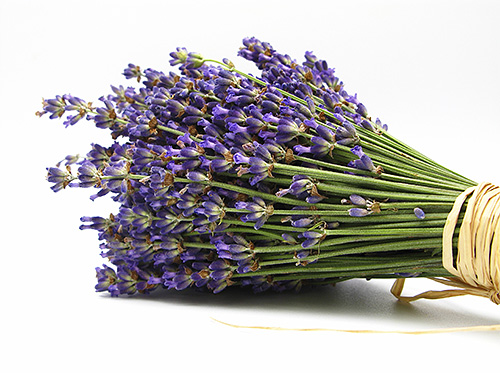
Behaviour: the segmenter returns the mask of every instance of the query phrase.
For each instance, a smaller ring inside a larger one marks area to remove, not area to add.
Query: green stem
[[[293,176],[297,174],[302,174],[330,182],[336,182],[349,183],[353,185],[372,187],[379,189],[393,191],[400,191],[427,194],[450,195],[457,197],[458,193],[444,189],[433,188],[409,184],[399,183],[384,180],[362,177],[346,174],[297,166],[275,163],[274,165],[273,172]]]
[[[366,198],[375,198],[383,201],[387,199],[403,201],[410,202],[408,201],[421,202],[454,202],[459,193],[447,195],[429,194],[411,193],[407,193],[374,189],[365,189],[346,184],[338,183],[332,184],[319,182],[315,184],[319,191],[329,192],[334,195],[347,197],[353,194],[357,194]]]
[[[275,202],[297,206],[314,207],[318,209],[329,209],[331,206],[328,204],[318,203],[313,205],[305,201],[298,200],[285,197],[279,197],[273,194],[265,193],[234,185],[222,182],[205,180],[203,181],[193,181],[185,178],[175,177],[174,182],[187,183],[196,183],[209,186],[216,187],[224,189],[229,190],[249,196],[259,197],[265,200]]]
[[[181,136],[187,135],[185,134],[187,133],[177,130],[161,125],[157,125],[156,128],[157,128],[166,132],[167,132]],[[190,139],[191,139],[196,142],[202,142],[203,140],[197,137],[190,135],[189,134]]]
[[[224,232],[244,233],[257,234],[261,235],[267,238],[275,240],[283,241],[283,239],[280,235],[270,232],[268,232],[263,229],[256,230],[252,228],[236,227],[230,227],[224,230]]]
[[[354,228],[349,229],[345,228],[345,229],[326,230],[325,233],[332,236],[352,236],[356,235],[367,236],[391,236],[398,235],[408,237],[418,237],[422,236],[433,237],[442,237],[443,229],[445,227],[407,228],[371,228],[358,229]]]
[[[395,238],[400,239],[400,237],[394,236],[395,237],[379,236],[366,237],[358,236],[341,236],[343,237],[338,237],[326,239],[319,244],[314,246],[313,249],[317,249],[319,248],[322,252],[327,251],[335,250],[340,245],[349,244],[353,244],[360,247],[360,243],[373,242],[383,241],[387,241]],[[295,245],[279,245],[263,247],[257,247],[253,250],[258,254],[265,253],[270,253],[274,254],[279,253],[287,253],[291,252],[304,250],[300,243]]]

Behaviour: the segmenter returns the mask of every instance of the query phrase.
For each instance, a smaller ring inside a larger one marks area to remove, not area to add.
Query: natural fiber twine
[[[277,331],[286,331],[309,332],[333,332],[357,334],[398,334],[415,335],[436,334],[462,332],[473,332],[496,331],[500,331],[500,325],[479,326],[465,327],[448,328],[412,331],[390,330],[379,330],[343,329],[321,328],[292,328],[269,326],[247,326],[235,324],[232,324],[212,318],[211,319],[216,322],[233,328],[246,329],[268,330]]]
[[[408,302],[420,299],[437,299],[465,295],[473,295],[486,297],[496,304],[500,304],[500,187],[487,183],[482,183],[474,187],[469,188],[458,196],[444,226],[442,254],[443,267],[455,277],[439,278],[433,278],[434,281],[457,288],[452,290],[430,291],[411,297],[401,296],[404,283],[404,279],[397,279],[390,291],[399,299]],[[462,206],[470,195],[462,224],[459,231],[457,254],[454,259],[452,242],[455,229]]]

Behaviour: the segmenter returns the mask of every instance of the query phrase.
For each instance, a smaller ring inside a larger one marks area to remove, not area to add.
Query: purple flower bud
[[[345,122],[346,120],[343,115],[335,112],[333,115],[336,120],[341,123],[341,124]]]
[[[243,245],[235,244],[230,244],[229,246],[228,244],[229,250],[230,252],[234,254],[244,252],[249,250],[249,248]]]
[[[414,209],[414,213],[417,218],[420,219],[424,219],[425,217],[425,213],[422,209],[417,207],[417,208]]]
[[[266,146],[259,144],[256,146],[255,155],[258,157],[262,159],[267,162],[271,163],[273,161],[272,156],[270,152],[267,148]]]
[[[300,259],[304,259],[308,257],[309,255],[309,250],[300,250],[302,251],[298,251],[295,255],[295,258]],[[310,245],[306,247],[304,247],[304,244],[302,244],[303,248],[307,248],[308,247],[313,245]]]
[[[262,215],[257,219],[255,224],[254,225],[254,229],[257,230],[258,230],[264,225],[268,218],[268,216],[264,214],[265,215]]]
[[[353,195],[350,195],[349,199],[352,204],[360,206],[366,206],[366,200],[362,197],[358,195],[355,194],[351,194]]]
[[[315,239],[323,237],[324,234],[319,232],[311,231],[307,231],[299,234],[299,237],[304,238],[315,238]]]
[[[356,112],[363,116],[363,117],[367,117],[368,115],[367,109],[366,108],[362,103],[358,103],[357,106]]]
[[[227,278],[231,273],[231,271],[227,270],[215,270],[210,273],[210,278],[217,281],[218,280],[222,280]]]
[[[302,122],[307,126],[316,130],[317,128],[322,127],[322,126],[317,123],[314,119],[307,119]]]
[[[186,176],[189,180],[197,182],[203,181],[207,181],[209,180],[207,176],[200,172],[194,171],[189,171]]]
[[[358,208],[352,208],[348,210],[350,216],[355,217],[363,217],[368,215],[372,213],[373,212],[366,209]]]
[[[186,160],[182,162],[181,166],[182,170],[191,170],[196,168],[201,165],[202,162],[198,159],[194,159],[190,160]]]
[[[217,259],[219,260],[216,260],[209,265],[209,269],[214,271],[217,270],[223,270],[229,268],[229,263],[221,259]]]
[[[179,155],[182,157],[196,157],[200,156],[200,152],[196,149],[191,147],[187,147],[180,150]]]
[[[362,127],[373,132],[375,132],[375,130],[371,123],[366,120],[363,120],[360,124]]]
[[[233,159],[236,164],[250,164],[250,158],[245,156],[239,152],[238,152],[233,155]]]
[[[97,267],[96,270],[95,268],[98,281],[97,285],[95,287],[96,291],[99,292],[103,291],[107,291],[111,284],[112,285],[117,279],[117,277],[115,271],[111,268],[103,264],[103,268],[101,268]]]
[[[268,113],[266,112],[277,113],[279,112],[279,105],[272,101],[268,100],[264,100],[262,103],[262,106],[263,112]]]
[[[112,226],[112,222],[107,219],[105,219],[101,217],[82,217],[80,220],[85,223],[93,223],[86,225],[84,224],[79,227],[81,230],[88,229],[94,229],[99,231],[103,231],[107,229],[111,224]]]
[[[311,218],[302,218],[292,222],[292,226],[298,228],[303,228],[308,226],[313,223],[314,220]]]
[[[215,280],[211,280],[207,286],[208,287],[212,290],[214,294],[217,294],[224,290],[228,285],[227,281],[225,280],[221,280],[217,281]]]
[[[210,163],[210,165],[215,172],[225,172],[231,169],[232,165],[233,164],[229,163],[226,159],[213,159]]]
[[[178,64],[182,64],[186,61],[188,54],[187,49],[178,47],[175,52],[171,52],[169,56],[173,58],[169,62],[171,66],[174,66]]]
[[[304,179],[299,179],[291,184],[288,190],[288,194],[289,193],[296,196],[303,192],[307,190],[312,186],[312,182],[308,179],[310,178],[306,178]]]
[[[68,171],[64,171],[59,168],[51,167],[46,169],[48,170],[47,178],[48,181],[55,184],[50,188],[55,192],[57,192],[62,189],[69,185],[70,182],[74,179]]]
[[[253,212],[249,214],[244,215],[241,217],[241,221],[245,222],[254,221],[258,220],[263,214],[262,210],[257,212]]]
[[[293,148],[294,152],[298,154],[299,155],[305,154],[307,153],[311,153],[311,147],[307,147],[302,145],[295,145]]]
[[[296,244],[297,242],[295,238],[291,235],[286,233],[283,233],[282,236],[283,240],[285,243]]]
[[[268,173],[266,172],[261,172],[263,173],[256,174],[251,178],[249,180],[250,185],[253,186],[257,185],[259,182],[267,178],[268,177]]]
[[[328,109],[333,110],[335,106],[338,102],[338,98],[333,95],[326,93],[324,93],[323,96],[323,100],[325,104]]]
[[[382,124],[382,123],[379,118],[377,118],[375,124],[381,128],[386,131],[388,130],[388,125],[386,124]]]
[[[314,196],[310,195],[306,197],[306,202],[313,204],[317,203],[324,199],[326,197],[320,196]]]
[[[250,166],[249,171],[254,174],[266,173],[269,168],[269,165],[263,160],[257,157],[250,157],[249,160],[249,164]]]
[[[319,242],[319,240],[314,238],[310,238],[312,239],[307,239],[301,244],[302,248],[306,249],[315,245]]]
[[[323,126],[317,126],[316,131],[320,137],[321,137],[325,140],[330,143],[333,142],[334,138],[334,132],[331,130]]]
[[[348,166],[364,170],[371,171],[375,171],[376,169],[371,159],[365,154],[364,153],[361,147],[362,146],[357,145],[351,149],[352,153],[360,158],[359,160],[352,161],[348,163]]]

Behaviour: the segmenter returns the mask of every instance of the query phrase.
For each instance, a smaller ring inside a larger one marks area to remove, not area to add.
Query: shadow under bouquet
[[[68,94],[45,100],[40,116],[46,114],[52,119],[63,117],[67,127],[85,118],[93,121],[98,128],[109,130],[114,142],[109,148],[94,143],[85,158],[67,156],[64,164],[48,168],[48,180],[56,192],[67,187],[97,188],[92,200],[109,194],[118,207],[109,217],[83,216],[81,229],[97,229],[102,257],[109,262],[98,269],[96,291],[108,291],[113,295],[147,293],[159,288],[182,290],[193,287],[219,293],[229,286],[249,286],[255,291],[299,289],[303,286],[332,284],[355,278],[396,278],[393,293],[401,299],[435,298],[466,294],[482,295],[500,304],[500,190],[494,185],[472,181],[440,165],[388,134],[386,125],[371,116],[356,95],[350,95],[329,64],[307,51],[303,64],[273,49],[271,44],[247,37],[237,55],[254,62],[262,73],[258,77],[238,70],[230,60],[215,61],[180,48],[171,53],[171,66],[179,65],[178,73],[139,68],[131,63],[124,71],[125,78],[136,80],[138,87],[111,86],[111,93],[100,98],[98,106]],[[405,277],[426,277],[453,286],[452,291],[428,292],[412,298],[400,297]]]

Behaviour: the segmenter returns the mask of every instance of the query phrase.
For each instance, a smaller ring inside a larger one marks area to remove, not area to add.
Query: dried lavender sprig
[[[435,167],[438,170],[454,176],[465,182],[470,186],[475,184],[475,183],[437,164],[413,149],[403,144],[399,141],[391,137],[390,140],[389,145],[387,145],[386,150],[391,150],[395,148],[399,150],[403,150],[409,153],[405,157],[415,156],[425,161],[427,166]],[[206,59],[203,62],[212,62],[220,64],[230,71],[233,71],[261,85],[265,85],[268,83],[236,69],[232,66],[216,60]],[[284,95],[302,104],[307,105],[307,101],[278,88],[278,91]],[[315,109],[322,113],[327,114],[333,118],[333,114],[322,107],[315,106]],[[377,139],[373,137],[370,131],[364,133],[363,128],[358,128],[361,134],[364,134],[371,137],[372,141],[377,141]],[[353,111],[348,105],[343,104],[342,108],[348,110]],[[371,146],[369,141],[365,145]]]
[[[162,127],[160,126],[159,126],[160,128]]]
[[[343,84],[338,78],[334,76],[334,70],[328,68],[326,61],[319,60],[310,52],[305,52],[306,61],[301,67],[288,56],[283,56],[278,53],[267,43],[261,43],[257,38],[245,38],[244,43],[245,47],[240,50],[239,55],[254,62],[258,63],[259,69],[267,70],[269,65],[278,67],[282,71],[293,71],[300,81],[306,82],[307,85],[322,92],[321,97],[314,97],[315,94],[307,93],[313,96],[315,101],[321,103],[333,111],[338,108],[338,105],[345,105],[344,108],[354,114],[354,109],[357,105],[356,115],[362,114],[365,118],[361,123],[364,129],[371,131],[366,134],[376,141],[372,132],[376,133],[380,133],[380,129],[387,130],[386,126],[380,126],[378,118],[375,123],[371,122],[371,118],[368,117],[364,105],[359,102],[357,95],[351,96],[344,91]],[[429,158],[401,143],[386,132],[384,133],[392,142],[391,147],[386,149],[390,151],[396,146],[402,145],[410,151],[414,152],[420,159],[433,163]],[[462,180],[470,182],[471,181],[454,172],[447,170]],[[354,122],[354,118],[347,114],[346,119]],[[323,84],[326,84],[328,88],[324,89]],[[301,71],[296,71],[299,67]],[[321,104],[318,109],[322,109]]]
[[[181,185],[205,184],[205,187],[214,188],[227,191],[227,193],[234,192],[246,195],[246,199],[251,196],[257,197],[266,196],[262,198],[271,199],[276,205],[273,211],[280,211],[277,205],[287,203],[294,206],[301,205],[304,207],[311,206],[311,203],[307,202],[303,204],[301,200],[289,200],[287,197],[269,198],[269,191],[257,191],[257,193],[247,186],[236,185],[236,187],[241,189],[236,189],[232,186],[228,187],[227,178],[233,178],[238,179],[233,176],[224,175],[218,172],[213,174],[222,177],[214,181],[209,178],[205,181],[206,169],[199,171],[190,171],[204,165],[202,161],[196,160],[196,157],[190,157],[175,155],[168,160],[167,156],[164,157],[158,153],[152,157],[148,157],[154,162],[159,162],[162,166],[172,165],[172,172],[175,173],[185,171],[191,172],[191,179],[182,180],[183,178],[176,175],[167,184],[180,185],[168,193],[168,185],[163,186],[158,189],[152,188],[155,190],[154,193],[148,191],[148,183],[153,182],[158,183],[152,179],[157,174],[151,174],[151,169],[143,166],[148,163],[139,164],[146,155],[142,153],[141,158],[137,158],[137,163],[132,162],[133,160],[122,155],[118,157],[124,160],[118,162],[125,162],[120,165],[117,163],[109,167],[105,166],[103,170],[103,176],[101,177],[89,166],[81,166],[83,174],[79,175],[82,186],[91,186],[95,182],[96,185],[103,182],[104,186],[113,189],[112,193],[117,193],[116,198],[125,206],[130,206],[122,212],[131,211],[126,214],[122,213],[120,222],[132,228],[122,228],[121,224],[110,228],[117,231],[122,229],[124,235],[130,234],[131,239],[137,240],[137,237],[142,237],[145,233],[151,231],[150,234],[156,234],[158,238],[165,237],[154,232],[155,228],[155,224],[159,223],[163,227],[165,223],[164,219],[166,218],[161,209],[169,206],[170,203],[176,203],[183,195],[179,192],[185,189]],[[134,286],[136,290],[145,291],[157,287],[157,285],[163,282],[166,287],[173,287],[180,290],[186,286],[189,286],[195,283],[200,286],[206,285],[215,292],[220,291],[224,286],[228,286],[231,282],[228,277],[237,268],[251,268],[250,264],[246,265],[242,264],[232,264],[228,267],[224,267],[224,275],[218,274],[215,263],[217,262],[216,258],[208,258],[215,251],[220,252],[215,243],[209,242],[209,237],[204,235],[201,242],[197,241],[192,241],[194,245],[198,244],[200,248],[205,247],[202,251],[191,251],[189,250],[184,253],[179,252],[180,257],[174,256],[180,260],[176,265],[180,265],[174,270],[167,268],[159,268],[156,266],[152,266],[151,261],[152,255],[147,248],[146,252],[140,254],[142,259],[139,266],[133,262],[127,262],[135,255],[134,252],[123,256],[126,260],[126,262],[121,262],[122,259],[113,259],[118,266],[120,275],[114,276],[107,271],[103,270],[107,277],[108,283],[108,287],[112,293],[123,291],[129,293]],[[193,148],[189,150],[191,146],[189,143],[203,143],[202,137],[209,133],[203,129],[201,133],[206,133],[199,138],[201,127],[189,127],[176,124],[175,126],[159,124],[159,118],[153,113],[155,109],[145,104],[148,99],[147,93],[143,92],[139,95],[135,95],[133,99],[135,103],[129,106],[135,105],[133,110],[147,110],[152,109],[152,112],[144,112],[141,116],[136,118],[129,116],[127,106],[123,105],[118,111],[126,116],[117,119],[113,117],[111,105],[106,104],[108,114],[104,115],[106,121],[102,121],[102,118],[97,118],[97,123],[115,123],[110,126],[113,127],[118,122],[117,128],[112,128],[114,134],[122,133],[122,135],[129,136],[132,141],[138,141],[145,138],[151,143],[157,142],[162,149],[167,149],[163,147],[168,144],[173,145],[176,141],[180,141],[184,144],[189,144],[186,150],[176,149],[175,152],[193,152],[194,155],[198,151]],[[209,215],[219,219],[219,226],[225,225],[225,229],[221,230],[232,234],[237,233],[248,234],[252,233],[252,237],[256,238],[258,243],[263,247],[265,240],[261,240],[262,236],[268,235],[268,229],[273,230],[279,227],[270,223],[271,219],[268,218],[269,223],[263,221],[261,226],[257,231],[254,229],[226,226],[227,223],[223,223],[226,217],[226,222],[232,222],[234,226],[234,217],[229,216],[221,218],[219,215],[225,210],[219,211],[213,210],[214,215],[212,215],[212,209],[204,210],[211,211]],[[201,105],[197,108],[193,108],[187,104],[177,100],[167,101],[172,100],[172,96],[165,101],[162,99],[154,99],[150,101],[153,105],[163,105],[164,101],[166,105],[174,105],[170,107],[175,111],[175,106],[180,105],[180,110],[189,110],[189,116],[182,115],[181,120],[189,123],[193,120],[197,121],[202,119],[205,120],[213,117],[204,117]],[[330,186],[325,183],[321,184],[322,189],[315,184],[317,190],[322,190],[327,191],[329,195],[328,199],[322,201],[328,201],[328,203],[322,203],[318,201],[319,196],[310,195],[316,199],[313,206],[317,209],[328,211],[335,205],[332,198],[336,196],[340,197],[343,196],[345,197],[354,191],[343,190],[341,186]],[[226,75],[223,79],[233,81],[238,90],[232,89],[226,101],[244,106],[253,101],[252,95],[256,92],[253,88],[249,89],[244,87],[239,83],[232,80],[232,75]],[[163,79],[163,75],[150,71],[143,76],[148,76],[148,80],[146,85],[149,90],[155,87],[155,81],[158,81],[169,89],[176,87],[175,77],[172,77],[172,82]],[[200,76],[201,70],[195,70],[202,68],[203,62],[201,56],[193,54],[193,55],[188,54],[186,69],[188,69],[187,75]],[[236,130],[238,134],[250,140],[245,133],[246,129],[242,131],[230,123],[226,123],[230,128],[210,127],[214,124],[208,124],[205,122],[206,129],[216,137],[222,135],[226,129]],[[315,105],[311,106],[306,96],[302,103],[308,104],[309,108],[304,105],[302,107],[294,105],[290,102],[291,107],[282,106],[289,113],[294,110],[298,110],[297,115],[302,115],[307,114],[307,111],[315,111]],[[204,156],[205,164],[211,164],[218,168],[223,167],[227,167],[228,159],[227,154],[219,153],[225,157],[210,158],[211,156]],[[313,241],[325,234],[324,231],[305,231],[302,229],[296,229],[301,234],[305,234],[303,243],[308,245]],[[155,212],[145,209],[137,204],[136,196],[143,187],[147,189],[142,192],[147,199],[147,203],[150,203],[154,211],[159,211],[159,215],[155,216]],[[170,219],[181,227],[187,232],[192,232],[189,227],[182,224],[190,224],[190,218],[184,218],[172,217],[167,219],[166,222]],[[316,141],[313,134],[299,134],[299,137],[313,144],[312,146],[320,146],[319,137]],[[255,183],[258,187],[265,186],[273,186],[279,183],[277,178],[274,180],[270,178],[265,178],[265,181],[261,180]],[[268,100],[262,108],[266,110],[275,110],[281,106],[276,103]],[[264,289],[267,285],[259,280],[260,276],[256,275],[252,280],[257,289]],[[230,255],[221,249],[220,255],[228,256],[234,259],[242,254],[244,258],[248,254],[240,253],[233,253]],[[222,102],[220,97],[216,97],[210,94],[203,94],[203,101],[208,97],[213,102]],[[359,188],[355,191],[372,198],[375,196],[370,195],[371,190],[367,189]],[[334,172],[317,172],[316,175],[327,180]],[[269,134],[275,133],[280,130],[279,127],[268,123]],[[293,180],[289,178],[279,178],[283,181],[279,181],[283,186],[291,185]],[[330,126],[325,124],[324,128],[329,127],[338,130],[339,134],[343,136],[342,131],[339,125]],[[181,94],[185,94],[183,92],[189,91],[188,85],[184,85],[181,91],[177,91],[174,95]],[[390,237],[383,232],[379,231],[376,237],[380,237],[387,239]],[[227,213],[231,214],[233,213],[237,214],[238,209],[229,210],[233,208],[228,206]],[[128,164],[129,169],[135,168],[135,172],[139,171],[141,173],[135,173],[127,171],[124,167]],[[216,281],[208,285],[206,281],[209,276],[215,277],[211,279]],[[279,241],[280,236],[273,235],[274,241]],[[355,216],[351,217],[353,223],[359,220]],[[147,236],[145,236],[146,247],[151,247],[148,243]],[[160,190],[167,189],[161,195],[156,193]],[[244,95],[238,97],[230,95],[235,93]],[[164,137],[164,133],[169,133],[173,137]],[[286,170],[290,171],[291,167],[285,167],[281,170]],[[348,147],[344,153],[348,155],[350,150]],[[375,151],[372,156],[376,159],[378,156]],[[162,199],[164,195],[168,196],[164,203]],[[385,146],[386,150],[390,148],[387,141]],[[393,194],[392,197],[402,197],[401,195]],[[187,233],[183,236],[187,238],[192,233]],[[120,93],[121,97],[126,97],[126,93]],[[143,75],[137,75],[131,74],[132,77],[139,77]],[[374,243],[374,237],[367,240]],[[157,272],[151,274],[152,267]],[[358,175],[358,179],[352,178],[352,180],[359,181],[360,177]],[[210,269],[211,266],[210,262],[213,262],[214,268]],[[272,285],[282,286],[271,281]],[[242,118],[234,117],[238,122]],[[258,271],[258,267],[254,267],[253,271]],[[144,279],[147,279],[147,285],[144,285]],[[375,149],[379,152],[384,147]],[[213,226],[214,233],[218,226]],[[173,122],[178,123],[180,120],[175,119]],[[271,92],[267,97],[272,99]],[[113,256],[114,248],[109,255]],[[235,156],[235,152],[231,152],[231,156]],[[174,163],[176,164],[168,163],[172,161],[181,163]],[[387,198],[387,192],[384,196],[380,198]],[[257,123],[260,119],[255,121],[258,126],[262,125]],[[363,225],[362,221],[355,224]],[[406,228],[412,228],[411,223]],[[110,242],[115,242],[109,236]],[[103,193],[107,193],[105,189],[102,189]],[[188,207],[191,202],[186,201]],[[189,211],[191,211],[195,206],[194,204]],[[370,216],[365,216],[366,219],[370,219]],[[121,284],[119,288],[115,283]],[[239,179],[244,179],[243,174]],[[277,112],[273,112],[273,115],[277,115]],[[214,123],[217,120],[214,115]],[[371,220],[365,220],[367,224]],[[358,242],[358,248],[361,249],[361,247]],[[302,252],[298,256],[303,257]],[[199,196],[205,197],[204,193]],[[352,109],[348,104],[348,109]],[[132,147],[128,149],[134,151]],[[314,219],[310,219],[312,224]],[[104,231],[101,234],[106,235]],[[333,231],[326,234],[332,234]],[[273,244],[269,247],[275,247]],[[203,250],[209,250],[204,253]],[[113,285],[110,279],[113,279]],[[318,134],[322,131],[319,129]],[[301,218],[296,221],[300,222]],[[332,118],[336,118],[333,114]],[[73,120],[71,124],[75,124]],[[174,210],[179,212],[182,210]],[[316,100],[316,103],[321,101]],[[399,217],[399,214],[394,215]],[[324,220],[327,220],[327,215]],[[374,213],[379,214],[373,210]],[[339,232],[346,232],[345,230]],[[232,142],[233,140],[228,137]],[[268,118],[272,120],[276,119]],[[315,131],[313,128],[311,131]],[[213,150],[216,148],[210,148]],[[366,183],[364,180],[362,183]],[[418,208],[416,205],[414,208]],[[304,260],[302,263],[306,263]],[[335,158],[333,161],[336,162]]]

